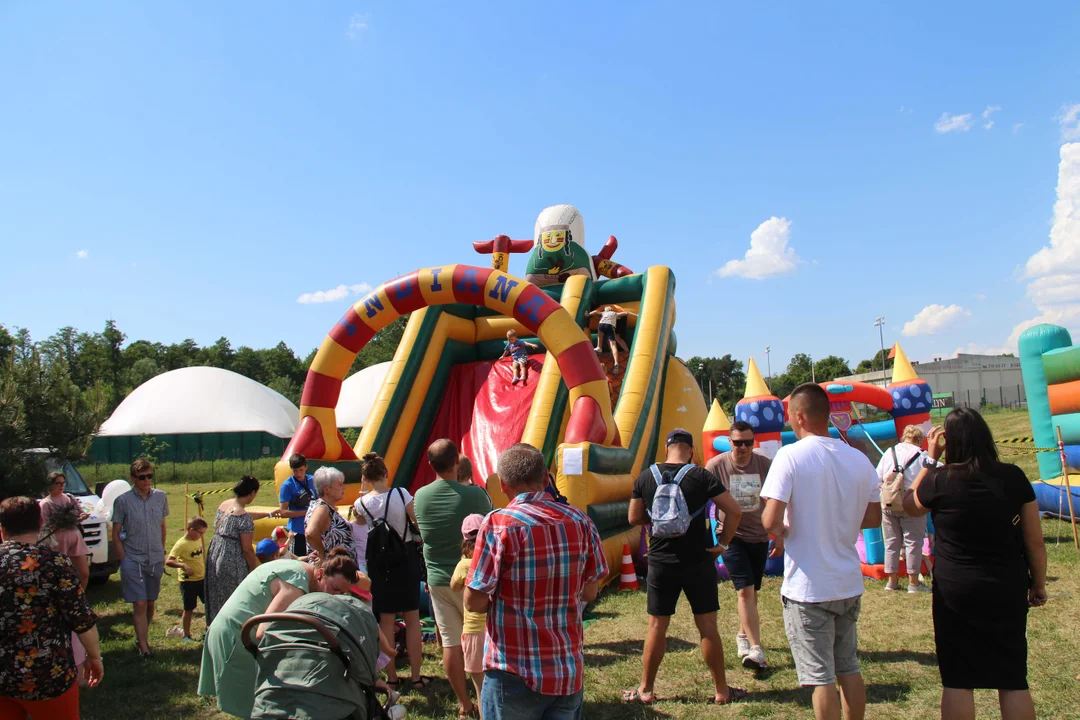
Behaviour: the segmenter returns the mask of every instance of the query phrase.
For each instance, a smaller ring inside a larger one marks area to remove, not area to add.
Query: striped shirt
[[[609,571],[598,531],[584,511],[552,501],[542,492],[519,494],[506,508],[488,514],[479,532],[467,583],[471,589],[493,596],[486,627],[485,670],[499,670],[519,676],[530,689],[545,696],[567,696],[583,690],[583,586],[601,580]]]

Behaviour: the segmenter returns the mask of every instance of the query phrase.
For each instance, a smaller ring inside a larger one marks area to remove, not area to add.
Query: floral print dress
[[[206,625],[210,625],[217,613],[248,574],[249,570],[240,537],[244,533],[254,533],[254,522],[249,514],[233,514],[225,513],[218,509],[214,523],[215,533],[207,549],[205,574],[206,584],[205,591]]]
[[[68,558],[45,547],[10,541],[0,544],[0,639],[0,696],[33,701],[57,698],[71,687],[77,676],[71,644],[72,633],[84,633],[95,626],[97,619],[87,601],[75,569]]]

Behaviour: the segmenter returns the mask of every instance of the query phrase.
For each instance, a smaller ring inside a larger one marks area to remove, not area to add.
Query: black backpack
[[[362,501],[360,503],[370,524],[366,549],[366,560],[369,577],[386,580],[393,568],[408,567],[409,556],[405,541],[397,531],[387,521],[393,494],[391,491],[386,499],[383,516],[380,520],[372,516]],[[403,498],[398,487],[398,496]]]

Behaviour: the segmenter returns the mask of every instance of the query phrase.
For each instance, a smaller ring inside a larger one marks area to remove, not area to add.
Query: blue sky
[[[63,324],[97,330],[111,316],[131,338],[208,343],[225,334],[235,345],[269,346],[283,339],[301,355],[317,345],[352,299],[299,303],[304,294],[378,283],[419,267],[454,262],[488,263],[469,243],[502,233],[529,238],[537,212],[549,204],[572,203],[585,217],[587,247],[595,253],[610,233],[621,239],[616,259],[636,270],[667,263],[678,278],[680,353],[763,358],[769,344],[775,371],[795,352],[842,355],[854,363],[877,350],[876,315],[887,316],[885,345],[899,339],[914,359],[951,355],[958,349],[1007,349],[1021,328],[1040,318],[1080,328],[1080,145],[1080,47],[1074,40],[1080,9],[1075,3],[1000,4],[770,3],[502,3],[474,4],[232,2],[200,5],[133,3],[7,3],[0,9],[0,261],[9,273],[0,323],[27,327],[41,340]]]

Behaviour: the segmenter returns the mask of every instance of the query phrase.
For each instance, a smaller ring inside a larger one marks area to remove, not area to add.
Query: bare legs
[[[813,686],[813,696],[812,700],[816,720],[848,720],[864,720],[866,700],[864,683],[860,673],[838,676],[837,681],[840,686],[840,693],[837,693],[835,685],[823,685]]]
[[[155,604],[153,601],[135,601],[133,604],[133,623],[136,635],[137,645],[139,651],[145,653],[149,651],[148,638],[148,628],[153,619]]]
[[[740,621],[741,631],[747,638],[751,646],[760,645],[759,615],[757,601],[757,592],[754,586],[750,585],[737,591],[737,602]]]
[[[941,708],[941,720],[974,720],[976,716],[973,690],[968,689],[944,688],[942,693]],[[1034,720],[1036,716],[1030,691],[1026,690],[1003,690],[998,692],[1000,712],[1003,720]]]
[[[419,680],[422,657],[422,637],[418,611],[402,612],[406,627],[406,645],[412,680]],[[389,613],[380,613],[380,629],[391,644],[395,635],[395,625],[396,615]],[[395,684],[398,680],[396,663],[392,662],[386,668],[388,681]]]
[[[717,629],[716,612],[695,616],[695,623],[699,632],[703,657],[713,679],[716,699],[725,702],[729,696],[729,689],[726,680],[722,642]],[[666,635],[670,622],[670,617],[654,616],[650,615],[643,656],[643,669],[641,683],[638,688],[638,694],[647,702],[651,701],[656,677],[666,650]]]
[[[703,657],[713,679],[715,692],[713,697],[720,702],[726,702],[729,697],[729,690],[726,679],[722,641],[719,636],[717,625],[716,612],[699,615],[695,615],[694,620],[699,632]]]
[[[447,678],[459,702],[461,712],[470,713],[474,707],[468,692],[467,679],[464,667],[464,659],[462,645],[443,648],[443,663]]]

